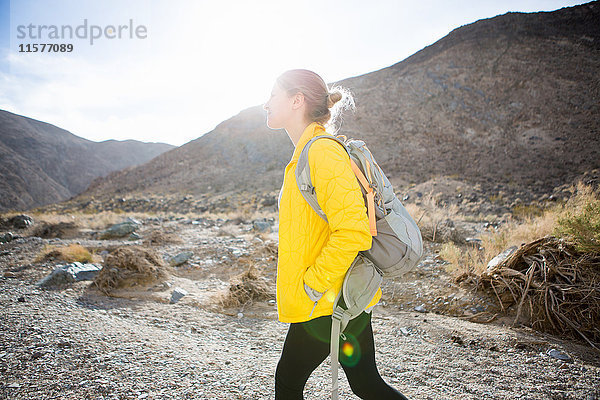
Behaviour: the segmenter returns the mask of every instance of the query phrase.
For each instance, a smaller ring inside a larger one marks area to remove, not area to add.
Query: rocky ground
[[[288,325],[278,322],[274,305],[274,287],[277,233],[251,221],[154,217],[142,219],[138,239],[100,239],[94,230],[81,229],[65,238],[43,238],[32,236],[33,229],[15,230],[15,240],[0,245],[0,346],[0,399],[266,399],[274,397],[273,377]],[[504,324],[502,318],[489,325],[471,322],[477,315],[495,313],[494,299],[457,286],[444,271],[444,263],[436,256],[437,244],[427,243],[427,255],[417,272],[385,284],[383,301],[375,308],[373,321],[379,368],[383,378],[413,399],[600,399],[600,354],[586,345]],[[61,246],[76,242],[102,256],[121,246],[138,245],[152,248],[166,260],[187,250],[193,254],[188,261],[169,270],[168,278],[150,285],[120,289],[107,296],[88,280],[48,289],[35,284],[62,262],[38,256],[48,245]],[[234,307],[223,306],[233,278],[253,265],[272,294],[250,304]],[[304,394],[307,399],[328,399],[329,366],[327,361],[310,377]],[[341,398],[355,398],[341,373]],[[168,301],[177,286],[188,293],[173,305]],[[475,234],[483,229],[482,223],[463,224],[464,232]]]

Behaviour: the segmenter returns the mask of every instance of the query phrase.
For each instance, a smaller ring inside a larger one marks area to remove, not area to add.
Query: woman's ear
[[[298,109],[304,105],[304,97],[303,93],[299,92],[298,92],[293,96],[292,109]]]

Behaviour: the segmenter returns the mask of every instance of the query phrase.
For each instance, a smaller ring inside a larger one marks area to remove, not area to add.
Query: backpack
[[[317,202],[316,192],[311,180],[308,153],[310,146],[317,140],[326,138],[337,142],[345,149],[350,158],[351,166],[360,184],[368,214],[371,235],[373,240],[371,249],[360,252],[346,273],[341,290],[334,303],[332,319],[331,346],[332,399],[338,400],[338,358],[339,338],[349,321],[362,313],[374,297],[381,284],[383,277],[390,278],[398,277],[411,270],[418,264],[423,254],[422,239],[419,228],[395,194],[392,185],[375,160],[364,141],[347,138],[343,136],[320,135],[313,138],[307,143],[300,154],[295,172],[297,185],[303,197],[318,215],[327,222],[327,217]],[[342,295],[344,302],[339,302]]]

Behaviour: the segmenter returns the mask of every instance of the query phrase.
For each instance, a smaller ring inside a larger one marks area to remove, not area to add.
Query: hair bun
[[[332,108],[334,105],[336,103],[342,99],[342,93],[338,92],[340,91],[334,91],[336,92],[329,93],[327,97],[327,106],[328,108]]]

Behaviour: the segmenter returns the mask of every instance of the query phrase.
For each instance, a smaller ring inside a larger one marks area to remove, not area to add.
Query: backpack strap
[[[359,255],[353,262],[345,275],[343,285],[334,302],[334,307],[332,317],[332,322],[330,346],[332,385],[331,399],[338,400],[339,342],[340,337],[345,340],[344,334],[342,333],[347,326],[349,321],[359,316],[366,308],[379,289],[382,281],[382,276],[371,261]]]
[[[358,180],[365,190],[367,199],[367,212],[369,220],[370,232],[372,236],[377,236],[377,232],[375,214],[375,209],[374,205],[375,203],[373,187],[372,186],[367,179],[360,169],[354,161],[355,160],[350,159],[352,169],[354,173]]]
[[[326,138],[339,142],[347,153],[348,151],[344,143],[339,139],[334,136],[328,135],[320,135],[311,139],[304,147],[298,159],[297,167],[295,171],[296,181],[301,194],[315,212],[326,222],[328,222],[326,215],[318,203],[315,188],[312,184],[310,173],[310,166],[308,160],[308,152],[311,145],[317,140],[321,138]]]
[[[330,354],[331,358],[331,367],[332,383],[331,400],[339,400],[339,393],[338,395],[339,388],[338,378],[339,366],[339,340],[343,330],[348,323],[351,315],[348,311],[337,305],[334,310],[332,317],[331,340]],[[340,295],[338,293],[338,300]]]
[[[326,138],[338,142],[350,156],[349,150],[341,138],[329,135],[320,135],[313,138],[305,145],[300,154],[295,172],[296,181],[301,194],[314,211],[326,222],[328,222],[327,216],[318,203],[314,185],[312,183],[310,172],[310,166],[308,160],[308,152],[311,145],[317,140],[321,138]],[[350,158],[350,163],[353,171],[358,180],[365,190],[367,198],[367,208],[371,236],[377,236],[374,204],[375,204],[373,188],[371,184],[351,157]]]

